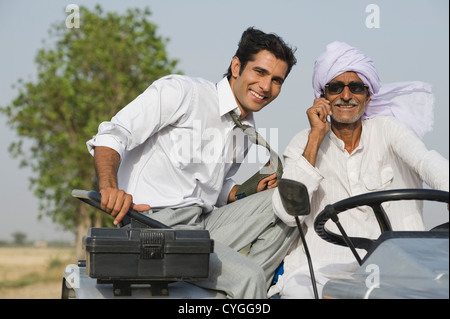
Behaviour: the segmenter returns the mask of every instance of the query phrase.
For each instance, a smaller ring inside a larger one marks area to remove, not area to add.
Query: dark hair
[[[290,73],[291,69],[296,63],[297,61],[294,55],[296,50],[288,46],[283,40],[283,39],[275,34],[268,34],[252,27],[251,27],[244,31],[238,45],[238,48],[234,56],[239,58],[241,64],[240,73],[241,74],[249,61],[254,61],[256,54],[263,50],[266,50],[272,53],[276,58],[286,62],[288,65],[286,76]],[[225,76],[230,80],[231,74],[231,63]]]

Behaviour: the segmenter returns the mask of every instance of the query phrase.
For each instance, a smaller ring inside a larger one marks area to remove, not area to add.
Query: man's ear
[[[233,77],[236,78],[239,76],[241,64],[239,58],[236,56],[234,56],[231,63],[231,72]]]

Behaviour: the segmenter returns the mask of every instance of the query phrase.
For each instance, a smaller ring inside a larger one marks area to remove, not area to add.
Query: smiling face
[[[273,54],[266,50],[263,50],[256,54],[254,61],[249,61],[240,73],[241,65],[238,57],[233,58],[231,66],[232,75],[229,81],[232,90],[242,114],[240,118],[244,118],[249,112],[257,112],[276,98],[279,94],[287,73],[288,67],[287,63],[276,58]]]
[[[370,99],[367,88],[361,93],[352,93],[347,85],[339,94],[332,94],[326,89],[325,91],[326,97],[330,102],[332,114],[331,118],[333,121],[344,124],[352,124],[360,120],[365,110],[366,105],[369,103]],[[346,72],[331,80],[329,83],[336,82],[341,82],[346,85],[352,82],[362,82],[358,75],[354,72]]]

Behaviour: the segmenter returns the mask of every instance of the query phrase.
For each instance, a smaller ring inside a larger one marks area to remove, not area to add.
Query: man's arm
[[[231,190],[228,196],[228,203],[230,203],[236,201],[236,194],[238,189],[240,185],[235,185]]]
[[[101,196],[101,208],[111,214],[115,219],[113,223],[116,225],[121,221],[128,211],[130,207],[137,211],[146,211],[150,209],[150,206],[145,204],[137,205],[133,204],[133,200],[132,195],[128,194],[124,191],[118,189],[117,177],[117,173],[120,163],[120,155],[114,150],[108,147],[96,146],[94,153],[94,163],[98,181],[99,189]]]
[[[312,166],[315,166],[315,162],[317,157],[318,151],[323,140],[323,137],[319,135],[312,132],[310,132],[307,144],[302,155]]]
[[[259,192],[277,187],[277,177],[275,173],[273,174],[268,176],[258,182],[257,188],[256,192]],[[236,201],[236,194],[240,186],[241,185],[235,185],[231,190],[228,196],[228,203],[230,203]]]
[[[117,172],[119,167],[120,161],[120,155],[114,150],[108,147],[100,146],[95,147],[94,160],[94,164],[98,180],[99,187],[100,191],[104,189],[111,188],[118,188],[117,179]]]

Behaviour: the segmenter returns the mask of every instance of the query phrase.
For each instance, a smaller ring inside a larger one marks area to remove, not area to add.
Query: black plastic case
[[[86,251],[86,272],[90,277],[104,280],[161,281],[198,280],[207,279],[209,271],[209,257],[213,249],[213,241],[210,237],[208,231],[202,230],[185,230],[138,228],[90,228],[88,234],[83,239],[83,245]]]

